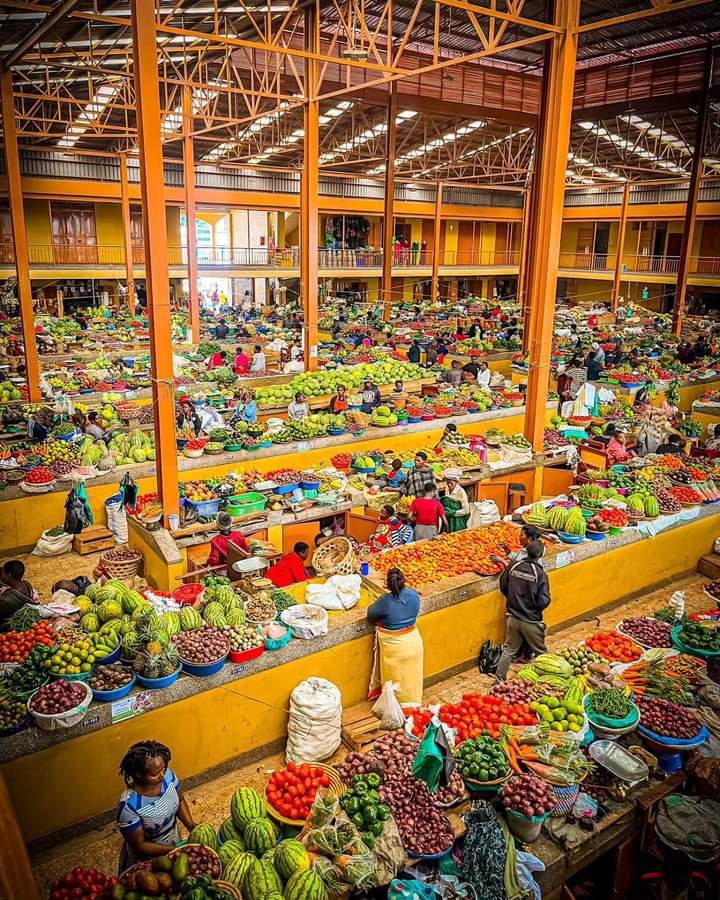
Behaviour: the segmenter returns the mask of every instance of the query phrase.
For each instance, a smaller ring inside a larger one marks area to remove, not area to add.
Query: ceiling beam
[[[19,43],[17,47],[2,59],[2,68],[7,71],[17,62],[57,24],[64,18],[70,15],[80,0],[65,0],[56,7]]]

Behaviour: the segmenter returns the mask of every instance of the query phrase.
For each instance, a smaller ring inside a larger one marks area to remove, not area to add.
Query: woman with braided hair
[[[177,822],[178,817],[190,832],[195,824],[177,777],[169,765],[171,754],[168,747],[156,741],[148,740],[134,744],[124,756],[120,764],[120,773],[126,784],[118,805],[117,820],[124,842],[120,857],[119,868],[120,873],[140,861],[169,853],[181,840]]]

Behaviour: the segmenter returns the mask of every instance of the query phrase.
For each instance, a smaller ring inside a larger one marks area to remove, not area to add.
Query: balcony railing
[[[720,257],[716,256],[693,256],[690,260],[690,271],[697,274],[720,275]]]
[[[564,269],[574,269],[586,271],[605,271],[614,270],[617,258],[615,253],[561,253],[559,259],[559,268]]]
[[[73,246],[54,244],[29,244],[28,249],[30,264],[36,266],[48,265],[67,266],[125,266],[125,245],[95,245]],[[216,248],[197,247],[197,262],[200,267],[242,267],[295,268],[299,266],[299,248],[276,249],[262,248]],[[168,246],[168,263],[172,266],[186,266],[188,262],[187,248],[179,246]],[[9,244],[0,244],[0,263],[14,263],[13,247]],[[145,265],[145,248],[141,245],[134,245],[132,249],[133,265]]]
[[[641,255],[624,256],[622,268],[624,272],[660,274],[666,273],[671,274],[677,274],[679,267],[679,256],[674,256],[639,254]]]
[[[464,266],[483,267],[515,266],[519,265],[519,250],[494,250],[490,251],[474,250],[446,250],[441,253],[440,266],[453,266],[460,267]]]

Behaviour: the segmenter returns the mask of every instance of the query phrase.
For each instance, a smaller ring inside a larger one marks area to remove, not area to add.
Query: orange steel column
[[[623,193],[623,199],[618,229],[617,255],[614,276],[612,299],[612,309],[615,310],[618,306],[620,294],[622,270],[622,262],[624,254],[630,187],[630,182],[626,181]]]
[[[431,286],[431,303],[435,303],[439,295],[439,278],[440,250],[441,212],[443,197],[443,182],[437,182],[436,189],[436,196],[434,212],[433,246],[432,255]]]
[[[306,371],[315,371],[318,367],[318,238],[319,218],[318,205],[319,183],[319,102],[316,98],[317,90],[317,61],[306,57],[304,61],[305,69],[304,140],[304,163],[301,179],[301,243],[300,278],[303,295],[304,323],[304,362]],[[308,7],[305,12],[304,22],[305,32],[305,51],[314,53],[319,43],[317,30],[318,26],[314,7]]]
[[[687,287],[697,214],[697,208],[702,179],[704,148],[709,130],[710,118],[710,94],[713,77],[714,59],[714,46],[708,42],[705,53],[703,86],[699,107],[694,149],[679,263],[673,312],[673,332],[677,335],[681,335],[685,309]]]
[[[528,245],[529,226],[531,218],[531,211],[532,195],[529,185],[523,192],[523,216],[521,226],[520,246],[519,250],[518,267],[517,294],[516,299],[522,311],[523,331],[523,351],[527,351],[529,314],[527,299],[528,268],[530,264],[530,257],[527,251]]]
[[[34,316],[29,265],[28,245],[25,220],[13,98],[12,74],[9,70],[0,74],[0,96],[2,112],[9,201],[17,277],[17,286],[25,355],[26,375],[30,401],[37,402],[41,400],[40,383],[40,372],[34,326]]]
[[[383,242],[383,269],[381,290],[383,299],[383,321],[390,321],[392,304],[392,268],[394,249],[393,245],[394,227],[394,210],[395,176],[394,166],[396,155],[396,149],[397,127],[396,123],[398,102],[397,87],[397,81],[393,81],[390,86],[387,107],[387,131],[385,175]]]
[[[128,307],[131,315],[135,315],[135,295],[131,225],[127,160],[126,155],[120,154],[120,163],[121,206],[126,264],[126,278],[128,294]]]
[[[183,153],[185,196],[189,294],[189,316],[192,344],[200,343],[200,322],[196,236],[196,210],[195,189],[194,144],[192,133],[193,120],[192,89],[188,85],[183,92]]]
[[[529,335],[528,341],[529,367],[524,434],[536,450],[542,450],[549,377],[565,184],[578,37],[574,30],[579,20],[579,0],[558,0],[555,9],[555,23],[564,29],[552,38],[548,64],[542,76],[547,82],[538,135],[542,148],[533,190],[537,191],[537,207],[530,224],[528,253],[531,262],[528,273]]]
[[[135,84],[144,232],[145,262],[151,357],[152,395],[155,412],[154,416],[157,466],[157,485],[164,512],[164,522],[167,528],[169,515],[178,513],[178,473],[174,392],[173,356],[169,287],[168,258],[161,124],[154,0],[132,0],[131,11],[135,72]]]

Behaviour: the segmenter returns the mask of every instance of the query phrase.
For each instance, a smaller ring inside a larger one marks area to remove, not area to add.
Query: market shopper
[[[591,352],[586,356],[585,364],[587,371],[587,380],[592,381],[597,380],[604,366],[605,355],[596,341],[591,344]]]
[[[447,518],[449,532],[455,532],[465,529],[468,523],[470,508],[467,493],[460,483],[462,473],[459,468],[447,468],[444,473],[444,477],[447,487],[447,491],[441,502]]]
[[[395,458],[391,464],[391,468],[387,476],[388,487],[395,489],[399,489],[403,481],[407,476],[407,471],[403,466],[402,462],[399,458]]]
[[[293,401],[288,405],[288,418],[290,421],[303,422],[311,412],[305,395],[301,392],[297,392]]]
[[[550,604],[549,582],[548,577],[540,561],[543,553],[543,545],[538,539],[527,544],[527,557],[510,563],[500,575],[499,586],[506,599],[506,631],[505,640],[496,671],[497,681],[505,681],[510,664],[521,648],[524,639],[534,655],[546,652],[545,638],[546,628],[543,619],[543,612]]]
[[[251,556],[247,540],[242,532],[232,530],[232,518],[227,512],[220,512],[215,519],[219,532],[210,542],[210,554],[207,561],[207,567],[220,566],[227,562],[228,549],[231,544],[246,558]]]
[[[448,522],[444,506],[437,498],[435,486],[427,483],[422,496],[416,496],[410,507],[410,516],[415,528],[415,540],[428,540],[437,536],[443,528],[448,531]]]
[[[400,686],[396,697],[401,705],[420,705],[422,701],[424,668],[424,651],[422,639],[416,624],[420,606],[420,597],[416,591],[406,586],[403,572],[397,568],[391,568],[387,574],[386,583],[388,590],[367,609],[367,621],[376,626],[373,667],[370,684],[369,699],[378,697],[384,684],[389,681]]]
[[[309,545],[303,542],[297,542],[294,546],[293,551],[282,556],[279,561],[267,570],[266,576],[276,587],[281,588],[305,581],[310,577],[305,566],[305,562],[309,554]]]
[[[0,630],[4,627],[9,618],[27,603],[36,603],[39,599],[39,595],[30,582],[25,579],[25,566],[21,560],[9,560],[4,563],[0,572]]]
[[[133,744],[120,762],[120,773],[126,785],[119,802],[117,813],[118,826],[124,841],[120,856],[119,874],[138,862],[155,857],[164,856],[178,845],[181,839],[177,819],[190,831],[196,826],[177,777],[170,767],[171,752],[167,746],[152,740],[148,740]]]
[[[408,348],[407,358],[410,363],[419,364],[421,357],[421,349],[417,340],[418,339],[414,339],[409,349]]]
[[[51,411],[45,407],[28,417],[28,437],[32,440],[42,442],[47,440],[52,427],[53,415]]]
[[[424,496],[425,487],[429,484],[434,490],[436,486],[436,481],[433,470],[428,464],[428,459],[427,454],[423,451],[419,451],[415,455],[413,468],[409,472],[401,487],[402,492],[407,496],[414,496],[412,497]]]

